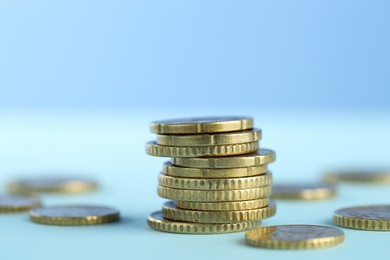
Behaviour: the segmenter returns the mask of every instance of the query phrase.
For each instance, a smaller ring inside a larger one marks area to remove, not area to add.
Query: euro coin
[[[233,116],[228,116],[224,117],[203,117],[185,118],[162,120],[151,122],[150,129],[152,133],[161,134],[197,134],[210,133],[227,132],[247,130],[253,128],[253,119],[249,117]]]
[[[330,172],[325,175],[324,180],[325,181],[329,183],[346,182],[366,183],[385,184],[390,184],[390,170],[386,171],[378,171],[374,170],[370,171],[364,170],[352,170],[348,171]]]
[[[163,214],[164,218],[173,220],[178,221],[190,222],[205,223],[230,223],[251,221],[265,219],[274,216],[276,212],[276,205],[274,201],[270,201],[270,203],[267,207],[255,209],[248,210],[228,211],[203,211],[189,210],[181,209],[176,207],[173,201],[170,201],[163,204]]]
[[[236,232],[243,231],[260,226],[260,221],[237,222],[235,223],[211,224],[193,223],[168,220],[164,218],[161,211],[152,213],[148,218],[148,223],[151,228],[158,231],[174,233],[189,234],[216,234]]]
[[[275,161],[275,152],[269,149],[260,149],[256,152],[243,155],[224,157],[216,157],[194,158],[172,158],[172,164],[178,166],[186,167],[205,168],[231,168],[250,167],[263,165],[271,163]],[[171,156],[174,157],[180,157],[178,156]]]
[[[96,206],[58,206],[56,207],[48,207],[33,209],[30,212],[30,217],[32,221],[41,224],[67,226],[94,225],[119,221],[120,216],[119,211],[113,208]]]
[[[297,200],[317,200],[328,199],[334,197],[336,193],[336,189],[333,185],[325,184],[317,184],[314,183],[310,184],[288,184],[272,185],[272,193],[271,197],[274,199]]]
[[[269,198],[262,198],[260,199],[249,200],[243,201],[219,202],[202,202],[180,201],[175,202],[176,207],[184,209],[194,210],[211,211],[225,211],[244,210],[255,209],[264,207],[268,206],[269,202]]]
[[[27,211],[33,208],[36,208],[41,206],[41,201],[37,198],[28,196],[16,195],[0,195],[0,213],[7,213],[16,212]]]
[[[364,206],[345,208],[340,209],[335,212],[333,218],[334,222],[336,225],[348,228],[364,230],[390,231],[390,205],[373,205],[371,206]]]
[[[176,166],[172,165],[170,162],[166,162],[163,169],[164,174],[175,177],[192,178],[233,178],[248,177],[252,176],[261,175],[267,173],[268,169],[267,165],[262,165],[250,167],[234,168],[216,168],[212,169],[204,168],[195,168]]]
[[[247,231],[245,235],[247,243],[252,246],[265,248],[282,249],[310,249],[334,246],[343,242],[344,240],[344,232],[336,228],[324,226],[310,225],[281,225],[279,226],[272,226],[257,228]]]

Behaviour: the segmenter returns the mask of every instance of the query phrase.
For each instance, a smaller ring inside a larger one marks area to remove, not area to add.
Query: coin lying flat
[[[148,142],[146,148],[146,153],[153,156],[164,157],[187,157],[210,156],[224,156],[242,154],[249,153],[257,150],[259,146],[258,142],[245,143],[239,144],[227,145],[205,146],[165,146],[159,145],[155,142]]]
[[[91,225],[101,224],[106,223],[119,221],[120,216],[119,211],[113,208],[96,206],[57,206],[55,207],[48,207],[33,209],[30,212],[30,217],[32,221],[40,224],[55,225],[68,226]]]
[[[27,211],[33,208],[36,208],[41,206],[41,201],[37,198],[28,196],[14,195],[0,195],[0,213],[18,212],[23,211]]]
[[[336,193],[336,189],[333,185],[325,184],[316,184],[288,184],[272,185],[272,193],[271,197],[274,199],[280,199],[309,200],[315,200],[328,199],[334,197]]]
[[[340,209],[335,212],[333,218],[334,222],[336,225],[348,228],[364,230],[369,230],[390,231],[390,205],[374,205],[372,206],[364,206],[345,208]]]
[[[336,245],[342,243],[344,240],[344,233],[340,229],[325,226],[309,225],[281,225],[279,226],[271,226],[253,229],[246,232],[246,241],[249,245],[257,247],[280,249],[307,249],[327,247]]]
[[[325,181],[329,183],[346,182],[369,183],[386,184],[390,184],[390,170],[388,171],[370,171],[356,170],[354,171],[346,171],[334,172],[330,172],[325,175],[324,180]]]
[[[158,186],[158,195],[161,197],[173,200],[180,201],[188,201],[211,202],[236,201],[257,199],[267,197],[271,194],[271,186],[267,186],[249,189],[231,190],[220,190],[216,191],[200,190],[196,190],[176,189]]]
[[[260,149],[256,152],[252,153],[243,155],[224,157],[216,157],[194,158],[172,158],[172,164],[178,166],[188,167],[203,168],[231,168],[250,167],[268,164],[275,161],[275,152],[269,149]],[[179,157],[177,156],[171,156],[174,157]]]
[[[256,227],[260,226],[260,221],[239,222],[235,223],[213,224],[192,223],[175,221],[164,219],[161,211],[152,213],[148,218],[148,223],[151,228],[158,231],[174,233],[191,234],[215,234],[236,232],[243,231]]]
[[[250,167],[236,168],[218,168],[214,169],[200,168],[195,168],[176,166],[173,165],[169,162],[165,162],[163,170],[164,174],[175,177],[194,178],[231,178],[248,177],[252,176],[261,175],[267,173],[268,169],[267,165],[263,165]]]
[[[221,133],[206,134],[190,135],[157,135],[156,143],[160,145],[173,146],[201,146],[224,145],[230,145],[235,144],[255,142],[261,140],[261,133],[262,133],[260,129],[252,129],[254,130],[241,131],[237,132]]]
[[[227,116],[225,117],[200,117],[188,118],[172,119],[155,121],[151,123],[150,128],[151,132],[158,134],[196,134],[224,132],[240,131],[244,130],[253,129],[253,119],[249,117],[233,116]]]
[[[268,186],[272,184],[272,175],[269,171],[269,173],[262,175],[248,177],[236,178],[212,179],[190,178],[186,178],[174,177],[162,174],[159,175],[159,185],[166,187],[180,189],[208,190],[231,190],[242,189],[255,188],[264,186]]]
[[[189,210],[181,209],[176,207],[174,201],[170,201],[163,204],[163,214],[164,218],[173,220],[178,221],[188,222],[205,223],[230,223],[252,221],[259,220],[271,217],[275,215],[276,211],[276,204],[274,201],[270,201],[269,205],[267,207],[255,209],[248,210],[228,211],[203,211]]]
[[[242,201],[220,202],[203,202],[181,201],[176,201],[175,204],[177,208],[192,210],[215,211],[225,211],[244,210],[255,209],[264,207],[268,206],[269,202],[269,198],[263,198],[259,199],[250,200]]]
[[[41,177],[27,178],[14,181],[8,184],[7,189],[12,193],[32,193],[43,192],[74,193],[78,193],[91,191],[97,188],[97,183],[91,179],[81,178],[46,176],[48,177]]]

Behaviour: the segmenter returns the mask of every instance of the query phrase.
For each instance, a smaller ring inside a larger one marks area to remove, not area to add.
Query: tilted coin
[[[258,141],[261,139],[261,135],[262,133],[260,129],[255,129],[246,131],[223,133],[206,134],[188,135],[157,135],[156,143],[160,145],[173,146],[201,146],[224,145],[228,145],[244,143],[248,143]]]
[[[333,185],[317,183],[311,183],[309,184],[281,184],[272,186],[272,193],[271,197],[275,199],[284,199],[289,200],[287,199],[300,200],[315,200],[328,199],[334,197],[336,193],[336,189]]]
[[[165,146],[159,145],[155,142],[148,142],[146,148],[146,153],[153,156],[166,157],[186,157],[209,156],[224,156],[242,154],[249,153],[257,150],[259,146],[258,142],[245,143],[241,144],[226,145],[206,146]]]
[[[41,224],[54,225],[69,226],[92,225],[100,224],[119,221],[120,216],[119,211],[113,208],[108,207],[94,206],[57,206],[55,207],[50,207],[38,208],[30,210],[30,217],[32,221]]]
[[[276,211],[276,204],[274,201],[270,201],[270,203],[267,207],[249,210],[227,211],[201,211],[181,209],[176,207],[174,201],[170,201],[163,204],[163,214],[164,218],[173,220],[178,221],[190,222],[205,223],[230,223],[250,221],[259,220],[271,217],[275,215]]]
[[[237,178],[210,179],[184,178],[168,176],[169,175],[161,174],[159,176],[159,185],[166,187],[180,189],[208,190],[230,190],[243,189],[254,188],[264,186],[268,186],[272,184],[272,175],[269,171],[269,173],[263,175],[247,177]]]
[[[213,224],[192,223],[188,222],[183,222],[168,220],[163,218],[162,212],[153,212],[148,218],[148,223],[151,228],[158,231],[174,233],[191,234],[215,234],[236,232],[243,231],[256,227],[260,226],[260,221],[237,222],[235,223]]]
[[[212,169],[204,168],[195,168],[176,166],[173,165],[169,162],[165,162],[163,170],[164,174],[175,177],[194,178],[233,178],[246,177],[260,175],[267,173],[268,169],[267,165],[262,165],[250,167],[234,168],[216,168]]]
[[[243,210],[256,209],[268,206],[269,202],[269,198],[262,198],[260,199],[249,200],[243,201],[217,202],[203,202],[181,201],[175,201],[175,205],[179,208],[193,210],[216,211],[222,211]]]
[[[26,178],[14,181],[8,184],[7,189],[12,193],[33,193],[42,192],[75,193],[87,192],[97,188],[97,183],[91,179],[81,178],[66,177],[50,176],[38,176],[36,177]]]
[[[208,133],[227,132],[247,130],[253,128],[253,119],[249,117],[235,116],[227,116],[223,117],[203,117],[185,118],[162,120],[152,122],[150,126],[151,133],[162,134],[185,134]]]
[[[172,158],[172,164],[178,166],[188,167],[203,168],[232,168],[249,167],[263,165],[271,163],[275,161],[275,152],[269,149],[260,149],[256,152],[252,153],[243,155],[224,157],[216,157],[194,158]],[[174,157],[179,157],[177,156],[171,156]]]
[[[386,184],[390,184],[390,170],[379,171],[375,170],[370,171],[364,170],[351,170],[347,171],[330,172],[325,175],[324,180],[329,183],[346,182],[369,183]]]
[[[23,211],[27,211],[33,208],[36,208],[41,206],[41,201],[37,198],[29,196],[15,195],[0,195],[0,213],[18,212]]]
[[[336,225],[348,228],[364,230],[369,230],[390,231],[390,205],[373,205],[371,206],[360,206],[356,207],[344,208],[335,211],[333,218],[334,222]]]
[[[258,247],[278,249],[310,249],[334,246],[343,242],[344,240],[344,232],[336,228],[324,226],[310,225],[281,225],[279,226],[272,226],[257,228],[247,231],[245,235],[247,243],[252,246]]]
[[[158,195],[161,197],[173,200],[180,201],[188,201],[211,202],[234,201],[249,200],[267,197],[271,194],[271,186],[267,186],[255,188],[248,189],[232,190],[219,190],[217,191],[199,190],[177,189],[158,186]]]

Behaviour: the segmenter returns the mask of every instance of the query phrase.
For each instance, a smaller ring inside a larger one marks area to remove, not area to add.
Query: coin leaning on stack
[[[171,162],[166,162],[163,167],[163,171],[158,177],[159,182],[158,195],[171,201],[164,203],[162,210],[151,214],[148,219],[149,226],[153,229],[166,232],[196,234],[210,234],[243,231],[259,226],[261,220],[273,216],[276,212],[276,203],[268,198],[271,194],[272,174],[268,170],[268,164],[275,161],[275,152],[268,149],[260,149],[259,142],[262,136],[262,131],[253,127],[253,119],[248,117],[204,117],[195,118],[164,120],[152,122],[150,128],[152,133],[157,134],[156,141],[147,143],[146,152],[151,156],[172,157]]]

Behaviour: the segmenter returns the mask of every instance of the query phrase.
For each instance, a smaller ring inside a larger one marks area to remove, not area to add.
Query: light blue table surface
[[[218,114],[231,114],[235,109],[225,110],[201,110],[188,113],[181,111],[135,111],[55,112],[1,111],[0,116],[0,179],[2,189],[8,180],[22,176],[46,173],[91,176],[97,178],[102,186],[98,192],[80,195],[48,195],[43,197],[45,205],[84,203],[99,204],[116,207],[121,211],[122,219],[120,223],[86,227],[63,227],[39,225],[30,222],[27,214],[0,215],[1,239],[0,259],[169,259],[256,259],[366,259],[376,257],[389,259],[390,234],[386,232],[373,232],[343,229],[346,237],[344,244],[335,247],[317,250],[289,251],[254,248],[244,245],[244,233],[217,235],[184,235],[156,232],[148,228],[146,221],[148,214],[161,208],[163,200],[156,195],[157,175],[166,159],[147,156],[144,151],[144,144],[155,137],[148,132],[148,123],[153,120],[173,117]],[[240,109],[239,113],[254,116],[257,126],[263,129],[262,146],[276,150],[277,162],[270,166],[275,182],[296,181],[301,183],[319,180],[325,170],[342,167],[389,167],[390,125],[389,112],[341,111],[288,111],[261,111]],[[339,187],[337,198],[332,200],[316,202],[279,202],[277,216],[264,221],[262,225],[290,224],[294,223],[332,225],[332,214],[335,209],[346,206],[382,203],[389,203],[390,190],[388,186],[344,184]]]

